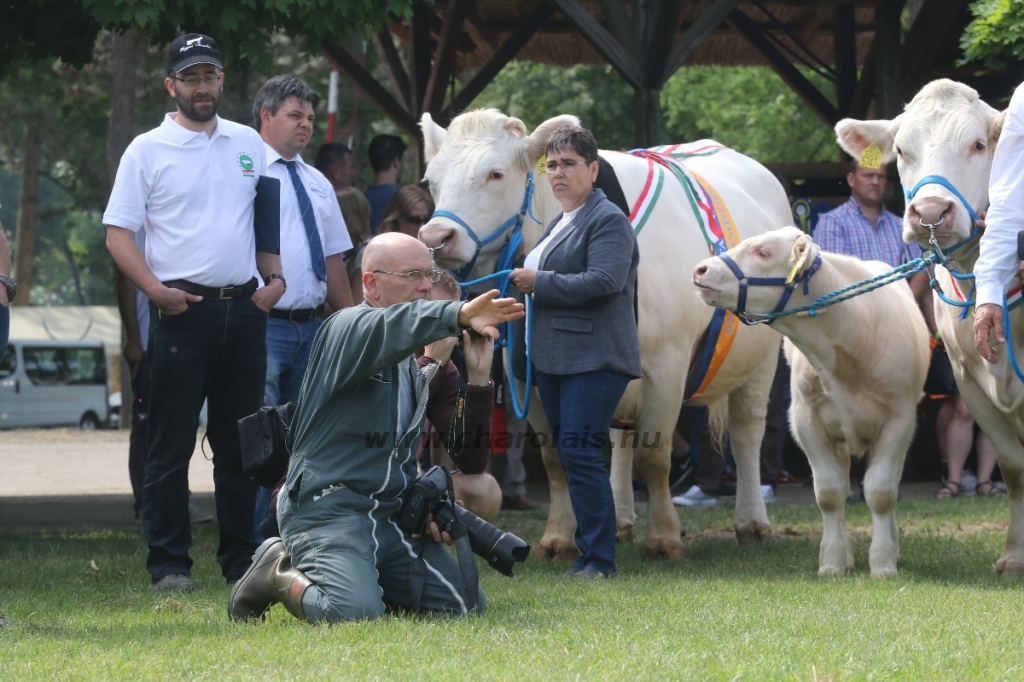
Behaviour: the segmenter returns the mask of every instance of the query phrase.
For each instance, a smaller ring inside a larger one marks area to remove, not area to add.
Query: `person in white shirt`
[[[997,344],[1005,343],[1002,315],[1003,298],[1022,264],[1017,251],[1017,234],[1024,229],[1024,83],[1015,90],[1008,108],[994,156],[989,185],[990,206],[985,217],[985,230],[981,240],[980,254],[974,269],[977,289],[977,302],[974,321],[975,344],[981,355],[990,363],[996,363],[999,357],[990,344],[990,334],[994,329]]]
[[[268,80],[258,91],[253,104],[254,125],[266,146],[267,174],[281,182],[280,228],[281,260],[288,289],[272,310],[267,325],[267,369],[263,400],[265,406],[275,406],[297,401],[315,335],[321,325],[325,299],[332,312],[354,305],[342,253],[353,247],[334,191],[328,179],[317,169],[305,163],[300,154],[312,137],[314,111],[320,97],[305,81],[288,75],[279,75]],[[269,514],[271,490],[262,487],[258,496],[254,521],[254,534],[260,543],[264,538],[258,526]]]
[[[107,231],[106,243],[119,269],[148,297],[151,320],[147,353],[151,382],[149,425],[142,514],[148,548],[147,567],[156,590],[193,590],[198,587],[191,579],[191,533],[188,510],[188,465],[195,446],[199,416],[204,400],[208,402],[207,434],[213,453],[215,494],[220,536],[216,558],[227,581],[237,580],[247,569],[256,546],[251,528],[257,488],[242,470],[237,421],[260,408],[266,367],[266,318],[285,290],[279,255],[257,251],[253,221],[257,179],[266,169],[264,145],[255,130],[217,117],[225,80],[216,43],[206,35],[187,34],[170,43],[164,85],[177,106],[157,128],[134,139],[122,157],[103,221]],[[147,235],[144,257],[137,246],[133,234],[143,227]],[[257,270],[267,285],[257,290]]]

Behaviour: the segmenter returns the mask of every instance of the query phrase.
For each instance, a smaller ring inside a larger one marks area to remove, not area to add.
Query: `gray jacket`
[[[639,252],[632,227],[619,208],[609,201],[602,190],[596,188],[572,223],[561,231],[546,248],[540,261],[534,287],[531,353],[534,368],[545,373],[563,375],[602,370],[621,372],[635,378],[641,377],[640,351],[634,305]],[[525,323],[516,322],[514,343],[515,375],[522,379],[525,375]],[[560,213],[546,229],[542,239],[546,237],[561,218]]]

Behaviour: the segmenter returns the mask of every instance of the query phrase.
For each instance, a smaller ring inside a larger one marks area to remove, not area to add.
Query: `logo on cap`
[[[179,52],[185,52],[195,47],[200,47],[209,49],[213,48],[209,45],[205,45],[201,42],[202,40],[202,36],[192,39],[186,41],[186,44],[179,49]]]
[[[244,152],[240,152],[236,157],[236,161],[238,165],[242,170],[244,177],[254,177],[254,164],[251,156]]]

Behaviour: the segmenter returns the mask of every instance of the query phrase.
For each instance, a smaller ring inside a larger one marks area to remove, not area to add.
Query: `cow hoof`
[[[628,543],[632,541],[634,527],[633,523],[627,522],[617,522],[616,539],[618,543]]]
[[[1024,561],[1012,556],[1007,557],[1005,556],[999,559],[996,565],[996,572],[1001,575],[1007,576],[1018,575],[1024,575]]]
[[[844,567],[826,566],[821,566],[818,571],[818,575],[824,577],[841,577],[845,575],[846,570]]]
[[[545,538],[540,542],[537,554],[538,558],[543,559],[555,559],[563,561],[573,560],[580,554],[574,542],[558,539],[549,539]]]
[[[748,545],[771,541],[772,539],[772,531],[770,525],[761,523],[757,521],[751,521],[736,527],[736,536],[739,545]]]
[[[882,580],[889,579],[897,577],[898,573],[896,567],[888,567],[877,569],[872,568],[871,575],[874,578]]]
[[[680,540],[662,539],[648,540],[645,550],[645,559],[649,560],[664,559],[677,560],[681,561],[685,559],[685,550]]]

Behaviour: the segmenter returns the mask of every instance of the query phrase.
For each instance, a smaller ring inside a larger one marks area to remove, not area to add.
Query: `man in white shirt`
[[[256,487],[242,470],[237,420],[259,410],[266,368],[266,315],[285,291],[279,255],[256,251],[253,221],[257,179],[266,169],[264,146],[255,130],[217,117],[223,86],[223,73],[216,44],[209,36],[188,33],[172,42],[168,51],[166,89],[177,105],[158,128],[137,137],[123,154],[103,222],[107,229],[107,245],[118,267],[149,298],[151,319],[147,354],[151,378],[148,445],[143,496],[143,524],[149,550],[147,566],[156,590],[192,590],[188,501],[188,470],[203,401],[208,400],[208,436],[213,453],[215,492],[220,534],[217,559],[226,580],[237,580],[248,567],[256,544],[251,530]],[[144,257],[136,245],[133,234],[144,227],[147,238]],[[257,291],[257,270],[268,285]]]
[[[319,101],[318,95],[305,81],[288,75],[279,75],[268,80],[257,93],[253,105],[254,125],[266,146],[267,174],[281,182],[280,228],[281,261],[288,288],[271,312],[267,324],[267,369],[263,405],[274,406],[297,401],[314,337],[321,325],[325,299],[332,312],[354,305],[342,253],[352,246],[336,195],[330,183],[321,172],[305,163],[300,154],[312,136],[314,109]],[[271,489],[261,489],[256,506],[254,533],[258,541],[263,541],[258,525],[268,516]]]
[[[977,289],[977,303],[974,320],[975,345],[985,359],[994,364],[999,358],[989,342],[990,332],[994,330],[997,343],[1006,343],[1002,320],[1002,308],[1004,297],[1021,265],[1017,250],[1017,234],[1024,229],[1024,83],[1016,89],[1007,111],[993,161],[989,186],[990,206],[985,219],[986,227],[981,239],[980,254],[974,269]]]

